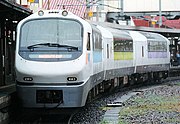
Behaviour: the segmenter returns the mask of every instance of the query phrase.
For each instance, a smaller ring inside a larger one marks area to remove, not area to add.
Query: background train
[[[40,10],[38,13],[33,14],[19,22],[17,29],[16,54],[15,64],[17,88],[18,97],[22,103],[23,107],[36,108],[50,108],[55,107],[60,108],[77,107],[81,107],[86,104],[87,100],[91,100],[100,93],[121,85],[137,83],[149,80],[159,80],[168,76],[168,71],[170,66],[169,43],[168,39],[156,33],[121,30],[111,28],[104,26],[104,27],[88,22],[65,10],[48,10],[44,11]]]

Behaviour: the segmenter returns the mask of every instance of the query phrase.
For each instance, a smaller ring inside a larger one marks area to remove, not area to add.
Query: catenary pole
[[[162,17],[161,4],[161,0],[159,0],[159,27],[161,27],[162,23]]]
[[[121,17],[123,17],[124,10],[123,3],[124,5],[124,0],[120,0],[121,5],[120,6],[119,8],[121,8]]]

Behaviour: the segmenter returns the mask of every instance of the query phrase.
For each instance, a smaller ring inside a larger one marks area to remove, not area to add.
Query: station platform
[[[180,70],[180,64],[175,65],[171,64],[170,65],[169,71],[171,72],[172,71]]]
[[[180,69],[180,65],[176,65],[178,66],[170,66],[170,69]]]
[[[0,89],[0,124],[8,124],[9,118],[8,107],[11,103],[12,94],[14,94],[16,90],[15,84],[9,84],[11,85],[1,86]]]
[[[169,75],[171,77],[180,76],[180,65],[176,65],[178,66],[170,66]]]

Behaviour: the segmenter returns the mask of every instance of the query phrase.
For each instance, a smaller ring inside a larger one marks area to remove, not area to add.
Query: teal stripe
[[[102,51],[93,51],[93,61],[94,63],[101,62],[102,62]]]

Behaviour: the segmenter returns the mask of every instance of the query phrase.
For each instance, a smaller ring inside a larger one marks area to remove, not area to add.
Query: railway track
[[[38,110],[36,109],[28,109],[16,108],[16,110],[11,116],[10,123],[17,124],[70,124],[73,116],[78,110],[78,109],[47,109],[49,110],[45,109]]]
[[[180,76],[180,67],[171,67],[169,71],[169,77],[175,77]]]

